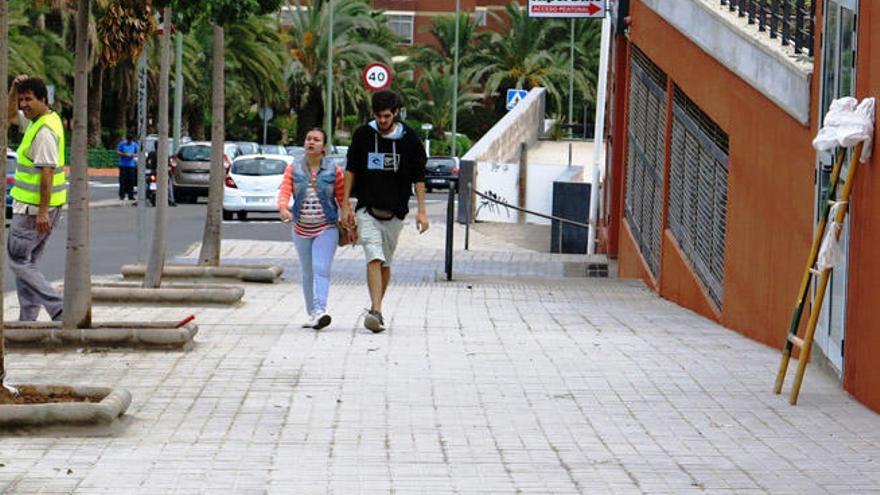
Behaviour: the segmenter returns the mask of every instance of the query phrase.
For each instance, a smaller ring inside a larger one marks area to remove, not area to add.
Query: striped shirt
[[[293,206],[299,209],[299,219],[292,227],[298,236],[306,238],[314,238],[332,225],[327,220],[316,191],[312,184],[315,178],[315,174],[311,174],[312,179],[304,195],[302,204]],[[293,192],[292,166],[287,166],[279,190],[277,206],[279,210],[286,209]],[[334,195],[338,205],[342,203],[344,191],[344,175],[341,168],[337,167],[334,189]]]

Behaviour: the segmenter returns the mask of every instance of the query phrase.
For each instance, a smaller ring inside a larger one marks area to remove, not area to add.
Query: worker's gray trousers
[[[36,321],[41,306],[45,308],[50,317],[56,319],[60,317],[63,307],[63,298],[47,281],[37,268],[37,264],[43,252],[47,241],[61,213],[61,208],[54,208],[49,211],[50,229],[47,233],[36,232],[36,215],[14,214],[9,228],[7,247],[9,266],[16,278],[17,293],[20,307],[19,321]]]

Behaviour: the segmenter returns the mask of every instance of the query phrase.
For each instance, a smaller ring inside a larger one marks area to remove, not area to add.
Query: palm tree
[[[96,30],[90,44],[93,48],[93,58],[90,62],[89,117],[89,134],[88,141],[90,146],[100,146],[102,134],[102,97],[105,84],[109,79],[104,75],[107,70],[116,66],[119,62],[136,60],[154,31],[156,23],[150,0],[96,0],[92,13]],[[125,116],[133,99],[119,99],[113,114]],[[114,70],[109,75],[124,79],[134,75],[134,65],[126,65],[127,71]]]
[[[324,93],[327,74],[326,61],[329,47],[333,50],[334,93],[338,95],[334,102],[334,109],[357,108],[367,101],[368,96],[360,81],[360,73],[367,63],[374,60],[389,62],[391,57],[388,49],[369,40],[364,33],[382,31],[381,17],[370,14],[370,6],[366,0],[333,0],[334,36],[331,47],[328,30],[329,0],[315,0],[308,9],[301,9],[300,0],[294,0],[296,7],[288,33],[292,58],[285,72],[288,83],[291,109],[298,115],[297,141],[301,142],[309,128],[321,125],[324,119]]]
[[[435,66],[422,71],[416,85],[421,93],[414,110],[418,118],[433,125],[433,134],[436,138],[443,139],[445,131],[450,129],[451,124],[454,93],[454,78],[445,67]],[[476,71],[472,69],[465,69],[459,75],[458,113],[462,113],[473,109],[479,105],[481,95],[477,91]]]
[[[254,15],[261,16],[275,11],[279,5],[279,0],[261,0],[256,3],[245,4],[236,0],[214,0],[209,17],[212,23],[213,44],[212,55],[212,103],[211,170],[209,176],[209,192],[206,218],[199,258],[199,265],[218,266],[220,262],[221,228],[224,169],[224,154],[223,145],[225,137],[224,127],[225,121],[225,89],[224,70],[225,60],[224,27],[236,21],[249,18]]]
[[[209,190],[207,210],[202,242],[198,260],[199,265],[219,266],[220,260],[221,223],[224,171],[223,152],[225,112],[224,96],[225,92],[224,79],[224,30],[221,25],[213,24],[212,77],[212,115],[211,138],[211,168],[209,176]]]
[[[32,7],[29,0],[11,0],[8,4],[8,70],[15,74],[26,74],[39,77],[56,87],[55,95],[57,101],[66,106],[70,106],[72,94],[66,78],[73,70],[73,58],[69,50],[67,50],[60,35],[51,31],[34,27],[29,20],[29,12]]]
[[[506,35],[493,33],[483,52],[475,59],[485,77],[485,90],[488,95],[496,95],[509,88],[528,89],[535,87],[545,87],[555,107],[560,108],[561,97],[560,84],[568,75],[566,59],[550,49],[553,44],[549,28],[551,24],[544,20],[529,18],[526,11],[515,1],[505,7],[507,29],[502,30]]]
[[[90,268],[87,143],[88,87],[88,37],[90,0],[77,0],[76,27],[73,129],[71,146],[70,163],[67,253],[65,269],[65,292],[63,314],[63,326],[68,329],[91,327],[91,289]]]
[[[5,150],[7,146],[8,116],[6,110],[8,106],[8,99],[7,86],[9,57],[8,42],[9,38],[8,5],[8,0],[0,0],[0,110],[0,148]],[[5,365],[5,333],[3,303],[3,296],[0,292],[0,392],[4,391],[4,384],[6,372]],[[5,249],[0,255],[0,286],[4,285]],[[0,241],[5,245],[6,234],[5,229],[5,222],[0,222]],[[0,197],[5,205],[7,191],[5,182],[0,187]],[[7,175],[7,163],[5,159],[0,162],[0,174]]]
[[[169,94],[170,57],[171,7],[165,6],[163,10],[163,18],[165,23],[160,42],[160,71],[159,84],[158,139],[156,157],[156,210],[152,240],[143,282],[143,288],[158,288],[161,284],[165,262],[168,213],[168,137],[169,129],[168,116]]]

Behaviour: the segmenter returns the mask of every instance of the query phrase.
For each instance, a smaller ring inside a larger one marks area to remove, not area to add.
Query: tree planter
[[[128,391],[99,387],[71,387],[56,385],[30,385],[34,390],[43,394],[59,394],[70,395],[81,398],[87,398],[89,402],[54,402],[35,404],[8,404],[0,405],[0,426],[45,426],[65,424],[87,425],[92,424],[107,424],[112,422],[118,417],[125,413],[131,402],[131,395]]]
[[[163,277],[176,278],[228,278],[237,279],[245,282],[266,283],[276,283],[280,278],[284,268],[279,265],[225,265],[217,266],[197,265],[165,264],[163,271]],[[121,267],[121,273],[126,278],[140,278],[144,276],[146,268],[144,264],[128,264]]]
[[[166,285],[159,288],[143,288],[139,283],[131,283],[120,282],[116,283],[92,283],[92,297],[94,302],[135,303],[193,304],[220,304],[225,305],[234,304],[240,301],[244,294],[244,289],[238,286],[197,284],[182,284]]]
[[[5,342],[11,346],[59,346],[82,345],[105,346],[186,349],[192,347],[194,337],[198,332],[198,326],[193,322],[177,328],[175,322],[111,322],[96,324],[92,328],[68,330],[63,329],[61,322],[6,322],[5,327]]]

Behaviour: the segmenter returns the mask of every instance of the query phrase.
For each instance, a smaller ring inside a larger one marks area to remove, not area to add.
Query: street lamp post
[[[421,125],[421,129],[425,131],[425,143],[426,153],[429,157],[431,155],[430,150],[430,132],[433,128],[433,125],[430,123],[425,123]]]
[[[327,100],[325,103],[325,130],[327,137],[327,145],[332,145],[333,117],[333,107],[332,103],[333,93],[333,32],[334,16],[332,0],[327,0],[327,8],[329,9],[328,18],[328,36],[327,59]]]
[[[453,157],[457,157],[457,122],[459,79],[458,69],[459,62],[460,10],[460,0],[456,0],[455,5],[455,38],[454,42],[453,83],[452,121],[452,136],[451,153]]]
[[[570,23],[570,50],[569,73],[569,90],[568,107],[569,135],[571,135],[574,122],[573,98],[574,94],[574,70],[575,24],[575,18],[571,18]]]

